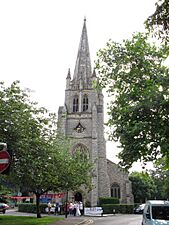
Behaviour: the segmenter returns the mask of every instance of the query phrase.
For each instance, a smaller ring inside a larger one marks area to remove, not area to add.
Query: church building
[[[60,106],[58,112],[58,130],[66,136],[73,138],[74,142],[71,151],[76,151],[76,149],[80,149],[91,161],[95,165],[91,175],[92,179],[93,189],[88,193],[77,193],[73,196],[69,195],[69,199],[73,198],[76,200],[80,198],[83,202],[88,201],[92,206],[96,206],[98,203],[99,197],[115,197],[120,199],[120,203],[129,204],[133,204],[133,199],[131,187],[131,184],[128,178],[128,174],[125,172],[117,165],[106,158],[106,144],[104,136],[104,97],[102,91],[96,90],[93,86],[93,82],[98,80],[94,69],[92,72],[86,24],[86,18],[84,21],[77,57],[73,77],[71,77],[71,73],[69,69],[66,79],[66,85],[64,106]]]

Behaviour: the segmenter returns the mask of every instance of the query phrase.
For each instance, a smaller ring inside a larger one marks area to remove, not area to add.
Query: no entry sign
[[[1,173],[7,169],[10,163],[10,157],[9,153],[5,150],[1,150],[3,151],[0,151],[0,173]]]

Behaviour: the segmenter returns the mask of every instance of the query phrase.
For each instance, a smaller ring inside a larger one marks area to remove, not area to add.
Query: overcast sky
[[[16,80],[20,80],[22,87],[29,88],[34,91],[32,98],[47,109],[57,113],[58,107],[64,104],[64,98],[65,84],[68,68],[71,68],[71,74],[73,74],[84,18],[85,16],[87,20],[87,28],[92,66],[96,57],[96,53],[99,49],[104,47],[106,43],[110,38],[114,41],[121,42],[123,39],[130,38],[134,32],[144,30],[143,24],[147,17],[155,11],[155,4],[156,0],[59,0],[0,0],[0,73],[1,81],[3,81],[8,85]],[[116,149],[113,152],[114,144],[107,144],[107,157],[115,162]]]

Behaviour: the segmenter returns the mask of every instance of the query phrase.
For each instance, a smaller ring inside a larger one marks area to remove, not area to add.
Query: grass
[[[0,218],[0,224],[5,225],[48,225],[52,223],[56,222],[60,220],[64,220],[62,218],[48,217],[44,217],[40,218],[24,216],[13,216],[5,215],[1,215]]]

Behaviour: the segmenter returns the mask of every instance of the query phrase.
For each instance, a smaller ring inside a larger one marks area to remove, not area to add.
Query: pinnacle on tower
[[[70,67],[68,70],[67,79],[71,79]]]
[[[94,67],[92,77],[96,77],[96,71]]]

